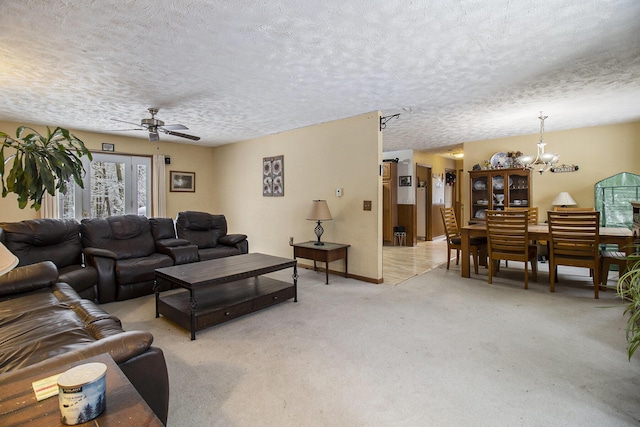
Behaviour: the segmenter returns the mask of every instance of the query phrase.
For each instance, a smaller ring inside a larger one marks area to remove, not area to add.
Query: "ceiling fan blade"
[[[135,123],[131,122],[112,118],[111,120],[114,121],[130,124],[138,127],[144,126],[139,123]]]
[[[105,130],[108,132],[128,131],[130,131],[147,130],[143,128],[138,127],[140,128],[124,129],[113,129]]]
[[[196,141],[200,140],[200,137],[195,136],[182,133],[178,132],[171,131],[169,130],[163,129],[163,132],[167,134],[184,138],[190,139]]]
[[[164,124],[166,125],[162,125],[161,127],[167,130],[188,130],[188,127],[185,126],[181,124]]]

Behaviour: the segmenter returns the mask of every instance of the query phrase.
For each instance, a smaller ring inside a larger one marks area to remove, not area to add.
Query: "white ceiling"
[[[138,123],[150,107],[161,108],[158,117],[168,123],[182,123],[206,145],[223,144],[379,110],[386,116],[401,113],[399,119],[390,119],[384,132],[384,150],[414,149],[428,150],[481,139],[537,133],[539,110],[550,116],[545,124],[548,131],[640,120],[640,1],[636,0],[466,0],[462,1],[410,0],[226,0],[208,1],[166,0],[2,0],[0,8],[0,120],[66,127],[75,130],[102,132],[132,127],[109,119],[114,118]],[[184,139],[161,134],[161,139],[191,143]],[[145,138],[143,131],[117,133]]]

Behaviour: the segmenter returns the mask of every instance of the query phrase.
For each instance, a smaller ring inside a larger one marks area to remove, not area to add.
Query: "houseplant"
[[[623,314],[628,315],[626,332],[628,344],[627,348],[629,360],[633,356],[634,352],[640,347],[640,254],[636,253],[628,257],[629,266],[625,273],[619,279],[617,285],[617,292],[628,304]]]
[[[85,154],[91,160],[91,154],[82,141],[66,129],[57,127],[52,131],[48,126],[46,136],[29,127],[21,126],[17,128],[15,138],[4,132],[0,132],[0,138],[4,138],[0,152],[0,179],[2,183],[2,198],[11,192],[17,194],[19,207],[22,210],[30,200],[32,203],[30,207],[36,210],[40,209],[45,191],[52,195],[56,195],[56,190],[64,193],[72,178],[79,186],[83,188],[82,178],[85,173],[81,159]],[[5,168],[13,157],[13,163],[7,174]],[[5,149],[16,150],[6,157]]]

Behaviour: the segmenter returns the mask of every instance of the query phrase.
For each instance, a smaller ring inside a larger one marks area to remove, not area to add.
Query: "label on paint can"
[[[106,365],[102,363],[88,363],[69,369],[58,377],[59,399],[59,403],[62,423],[66,425],[74,425],[86,422],[95,418],[103,412],[106,407]]]

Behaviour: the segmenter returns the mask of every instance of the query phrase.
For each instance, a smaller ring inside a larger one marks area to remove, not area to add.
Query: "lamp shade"
[[[307,216],[307,220],[321,221],[332,220],[332,217],[327,204],[325,200],[313,200],[311,210]]]
[[[14,268],[18,264],[19,260],[16,256],[12,253],[0,242],[0,276],[5,274]]]
[[[577,205],[577,203],[576,202],[568,192],[560,192],[553,200],[551,204],[553,205],[566,206],[573,205]]]

